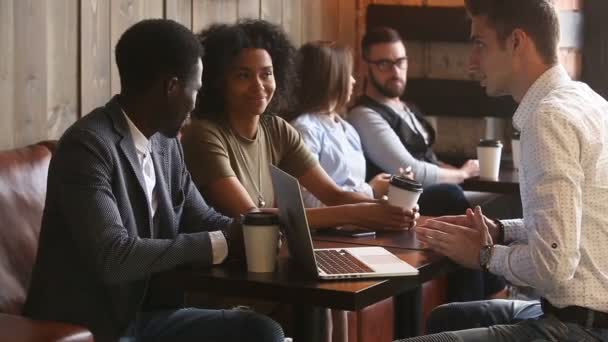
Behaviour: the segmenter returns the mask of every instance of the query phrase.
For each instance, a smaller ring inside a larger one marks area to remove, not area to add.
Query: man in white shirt
[[[558,16],[550,0],[464,0],[472,21],[471,34],[474,45],[471,57],[471,67],[490,96],[510,95],[520,104],[513,118],[514,126],[521,131],[522,156],[520,178],[524,214],[522,220],[493,221],[482,215],[480,207],[460,217],[446,217],[430,221],[418,229],[418,237],[432,249],[446,255],[459,264],[475,269],[486,269],[517,285],[534,287],[542,297],[541,302],[495,301],[449,304],[434,310],[429,322],[429,332],[450,331],[434,335],[414,338],[407,341],[587,341],[608,340],[608,197],[608,103],[583,83],[572,81],[558,61],[557,52],[559,37]]]

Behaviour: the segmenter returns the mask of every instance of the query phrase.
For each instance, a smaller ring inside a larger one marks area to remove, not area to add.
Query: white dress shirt
[[[490,264],[490,271],[503,276],[513,284],[535,287],[540,294],[557,307],[576,305],[608,313],[608,103],[585,84],[571,80],[562,66],[555,66],[544,73],[527,91],[513,118],[514,125],[521,133],[521,149],[520,187],[524,219],[502,221],[505,225],[505,241],[510,246],[496,246]]]
[[[347,122],[337,115],[334,120],[327,114],[308,113],[301,115],[291,123],[300,132],[307,147],[316,158],[321,166],[340,188],[345,191],[362,192],[372,199],[374,196],[373,191],[370,185],[365,182],[366,172],[366,163],[359,136],[354,128]],[[323,203],[304,188],[302,188],[303,201],[307,208],[322,207]]]
[[[136,151],[141,168],[145,184],[145,191],[152,219],[154,216],[158,207],[158,197],[156,189],[156,177],[152,155],[151,143],[130,119],[123,109],[123,114],[127,122]],[[212,258],[213,264],[218,264],[222,262],[226,259],[228,252],[227,243],[223,234],[221,231],[211,231],[209,235],[212,247]]]

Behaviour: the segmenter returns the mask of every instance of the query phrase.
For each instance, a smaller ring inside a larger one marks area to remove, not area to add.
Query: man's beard
[[[400,87],[399,88],[401,89],[396,89],[396,87],[388,87],[384,85],[380,84],[374,76],[370,69],[370,72],[368,72],[369,78],[369,80],[371,84],[379,93],[388,98],[398,98],[403,94],[405,87],[406,86]],[[395,79],[390,79],[393,80]]]

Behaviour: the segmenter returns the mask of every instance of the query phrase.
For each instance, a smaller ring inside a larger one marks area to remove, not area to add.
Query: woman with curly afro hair
[[[274,165],[297,178],[304,187],[328,207],[307,209],[308,221],[313,228],[352,224],[380,229],[406,229],[415,225],[416,212],[389,205],[386,201],[370,199],[364,194],[343,190],[333,182],[306,147],[299,133],[278,115],[289,107],[292,97],[292,89],[296,81],[294,63],[295,50],[282,29],[275,25],[261,20],[246,20],[233,24],[216,24],[201,32],[198,37],[204,49],[202,86],[191,122],[183,130],[182,139],[186,163],[198,188],[212,206],[227,216],[236,217],[257,208],[276,212],[276,205],[270,173],[269,164]]]

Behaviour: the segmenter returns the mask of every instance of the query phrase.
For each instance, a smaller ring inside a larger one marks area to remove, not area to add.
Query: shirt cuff
[[[510,256],[511,247],[502,245],[494,245],[492,254],[489,265],[489,271],[494,274],[505,276],[508,272],[509,254]]]
[[[228,249],[227,242],[224,235],[221,231],[213,231],[208,233],[210,238],[212,249],[212,263],[215,265],[222,263],[226,258],[228,254]]]
[[[500,220],[504,227],[504,239],[503,243],[507,244],[511,243],[515,241],[527,241],[527,233],[524,227],[523,220],[521,219],[511,219],[509,220]]]

